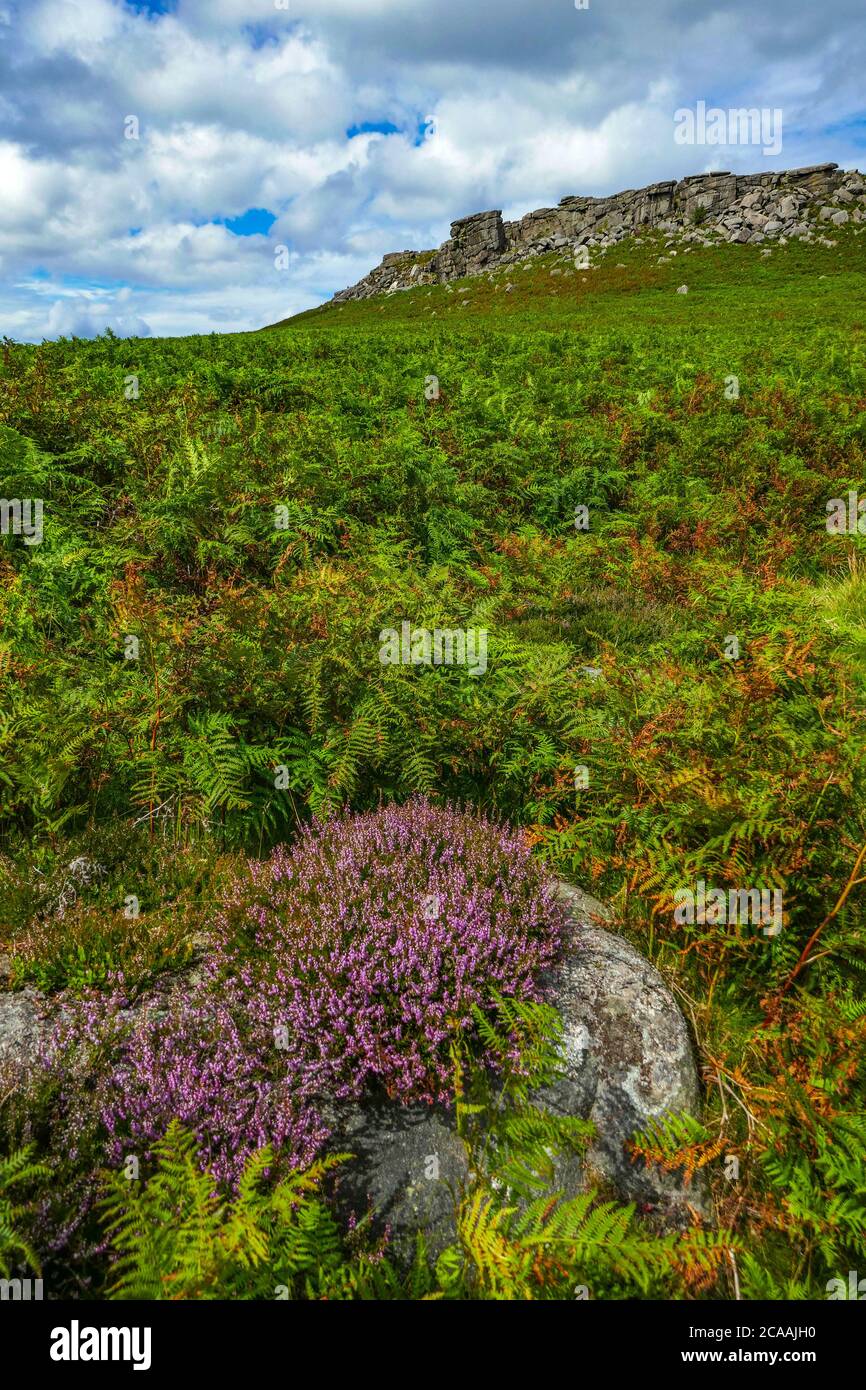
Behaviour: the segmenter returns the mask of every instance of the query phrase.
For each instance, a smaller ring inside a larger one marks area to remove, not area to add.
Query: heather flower
[[[519,834],[474,814],[420,800],[314,826],[263,862],[251,862],[228,891],[214,923],[214,944],[199,985],[140,1015],[125,1013],[118,1003],[109,1009],[115,1034],[111,1062],[94,1089],[110,1163],[120,1164],[128,1151],[143,1154],[176,1116],[197,1135],[201,1157],[227,1186],[235,1183],[249,1153],[269,1143],[289,1165],[306,1165],[328,1137],[320,1110],[323,1098],[358,1099],[373,1084],[402,1102],[447,1100],[452,1082],[451,1043],[474,1028],[473,1007],[490,1008],[493,993],[528,999],[539,997],[538,978],[556,955],[565,913],[551,881]],[[80,1023],[82,1038],[97,1034],[92,1006]]]

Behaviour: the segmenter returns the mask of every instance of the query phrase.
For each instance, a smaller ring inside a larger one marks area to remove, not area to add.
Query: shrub
[[[206,964],[204,981],[125,1021],[118,1001],[91,1000],[57,1038],[52,1065],[64,1066],[83,1038],[94,1041],[120,1031],[95,1090],[112,1164],[149,1149],[175,1117],[192,1130],[204,1159],[223,1183],[235,1184],[250,1153],[269,1145],[289,1164],[307,1165],[328,1134],[318,1109],[320,1097],[357,1098],[374,1082],[402,1101],[447,1100],[453,1079],[452,1042],[475,1026],[474,1009],[490,1009],[495,995],[531,1000],[539,996],[538,976],[555,956],[565,912],[548,878],[521,837],[483,818],[416,799],[405,806],[342,819],[305,831],[293,849],[277,849],[268,861],[251,864],[228,891],[216,923],[216,942]],[[481,1043],[479,1057],[494,1060]]]
[[[118,978],[130,990],[162,971],[176,969],[188,963],[194,950],[195,913],[186,905],[168,904],[152,913],[130,918],[120,911],[75,904],[64,916],[55,915],[36,921],[17,940],[10,955],[10,972],[13,988],[30,981],[41,991],[68,988],[73,990],[110,984]]]
[[[492,991],[519,998],[535,998],[537,975],[554,957],[564,916],[552,884],[520,836],[480,817],[415,799],[404,806],[337,820],[304,832],[293,850],[278,849],[265,864],[253,864],[228,897],[220,920],[221,944],[215,959],[227,973],[246,975],[252,991],[268,995],[273,1026],[285,1025],[295,1047],[324,1060],[323,1079],[337,1095],[357,1095],[369,1077],[378,1077],[388,1089],[408,1099],[434,1101],[447,1095],[451,1083],[450,1040],[473,1023],[472,1005],[488,1005]]]
[[[267,1176],[275,1156],[266,1148],[248,1160],[233,1196],[226,1198],[215,1190],[214,1173],[204,1170],[192,1136],[174,1121],[153,1149],[153,1171],[146,1181],[132,1184],[117,1172],[105,1176],[104,1226],[112,1257],[108,1296],[121,1298],[466,1299],[550,1300],[589,1296],[672,1296],[711,1289],[736,1242],[728,1230],[661,1233],[641,1227],[632,1208],[602,1200],[593,1189],[568,1199],[556,1190],[557,1156],[582,1149],[594,1129],[588,1122],[541,1110],[532,1097],[559,1069],[561,1028],[553,1010],[542,1004],[497,999],[494,1019],[476,1010],[478,1030],[501,1063],[494,1083],[462,1037],[452,1044],[457,1133],[465,1149],[467,1178],[450,1191],[454,1207],[454,1238],[434,1263],[420,1234],[412,1256],[376,1239],[365,1221],[343,1233],[322,1191],[323,1180],[348,1157],[336,1154],[274,1181]]]

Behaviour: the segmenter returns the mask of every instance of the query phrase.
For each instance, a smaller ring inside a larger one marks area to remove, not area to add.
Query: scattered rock
[[[20,991],[0,993],[0,1068],[8,1078],[25,1076],[36,1063],[39,1043],[44,1029],[43,1015],[46,999],[33,986],[27,986]]]

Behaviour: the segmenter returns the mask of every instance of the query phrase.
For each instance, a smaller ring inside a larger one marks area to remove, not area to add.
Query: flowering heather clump
[[[252,862],[226,895],[204,981],[171,1004],[130,1022],[97,1091],[113,1164],[130,1152],[142,1154],[176,1116],[196,1134],[203,1157],[224,1182],[235,1182],[249,1153],[270,1143],[290,1164],[306,1164],[328,1135],[316,1106],[320,1097],[357,1098],[372,1080],[402,1100],[444,1100],[450,1092],[450,1040],[473,1026],[472,1005],[489,1005],[492,991],[529,1000],[538,996],[537,976],[555,955],[565,914],[549,879],[519,835],[473,815],[416,801],[308,829],[293,848],[279,848],[266,862]]]
[[[292,1045],[318,1066],[327,1090],[338,1096],[358,1095],[368,1078],[378,1077],[391,1093],[407,1099],[436,1100],[447,1096],[450,1080],[449,1041],[472,1024],[472,1004],[485,1005],[493,991],[522,998],[537,998],[537,977],[556,952],[564,916],[550,880],[519,835],[478,817],[418,800],[312,828],[290,849],[277,849],[269,861],[254,865],[228,896],[220,922],[220,967],[243,980],[253,998],[269,999],[274,1027],[284,1024]]]

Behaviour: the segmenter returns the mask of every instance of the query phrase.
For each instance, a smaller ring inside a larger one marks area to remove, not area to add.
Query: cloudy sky
[[[102,332],[165,335],[255,328],[320,302],[360,277],[389,250],[435,246],[447,237],[451,219],[494,206],[511,218],[574,193],[600,194],[714,168],[750,171],[832,161],[866,170],[866,7],[856,0],[589,0],[586,10],[560,0],[0,0],[0,334],[26,341]],[[744,106],[782,110],[784,139],[777,155],[748,144],[726,147],[677,144],[673,112],[700,102],[724,109]]]

